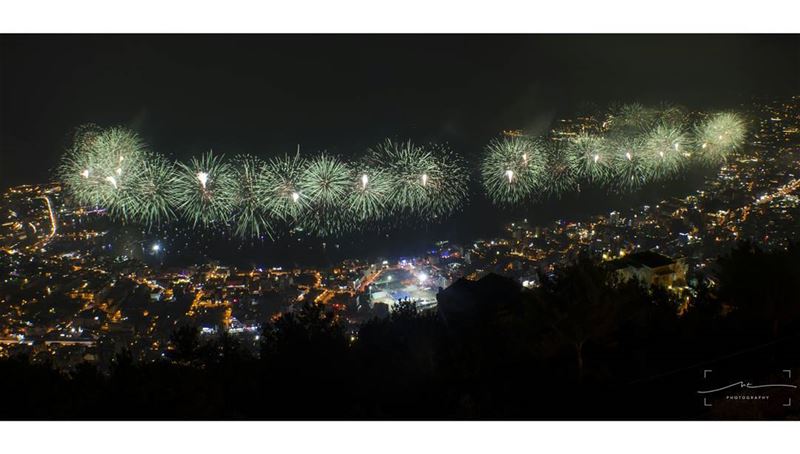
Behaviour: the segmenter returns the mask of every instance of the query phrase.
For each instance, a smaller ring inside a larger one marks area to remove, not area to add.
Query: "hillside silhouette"
[[[798,405],[783,407],[778,395],[768,404],[725,402],[706,407],[697,391],[708,387],[703,370],[713,370],[720,383],[748,380],[754,383],[782,383],[781,370],[800,370],[800,250],[795,244],[786,250],[764,251],[750,243],[742,243],[716,263],[713,279],[699,279],[689,307],[679,315],[680,300],[667,289],[642,287],[635,281],[621,282],[613,271],[590,257],[582,257],[551,275],[539,275],[541,286],[530,290],[507,278],[490,274],[477,281],[460,280],[440,292],[437,312],[420,312],[412,302],[399,302],[388,317],[366,322],[352,338],[342,318],[313,302],[265,324],[258,355],[242,347],[235,337],[224,333],[213,338],[201,337],[197,326],[181,326],[172,335],[168,359],[154,363],[137,363],[126,352],[116,355],[108,372],[87,363],[65,372],[18,357],[0,361],[0,385],[6,392],[6,404],[0,407],[0,417],[7,419],[780,419],[799,417]]]

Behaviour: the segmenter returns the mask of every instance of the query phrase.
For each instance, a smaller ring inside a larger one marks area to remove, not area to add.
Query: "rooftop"
[[[670,265],[676,262],[673,259],[658,253],[651,251],[644,251],[629,255],[615,261],[611,265],[612,269],[620,269],[630,267],[640,268],[643,267],[647,267],[652,269]]]

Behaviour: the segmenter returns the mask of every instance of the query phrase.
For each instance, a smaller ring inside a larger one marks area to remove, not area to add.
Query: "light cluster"
[[[59,177],[79,204],[105,207],[114,219],[151,226],[182,218],[194,227],[225,226],[242,238],[272,237],[277,228],[295,229],[326,237],[406,219],[421,221],[447,216],[462,206],[467,194],[468,175],[462,161],[445,147],[387,140],[370,149],[362,159],[350,162],[325,152],[305,159],[299,153],[277,157],[264,161],[254,156],[238,155],[231,160],[210,151],[188,161],[175,163],[156,153],[148,151],[135,133],[123,128],[100,129],[93,125],[80,128],[59,169]]]
[[[744,120],[736,113],[724,112],[704,116],[693,121],[685,110],[676,106],[647,107],[637,104],[628,104],[612,110],[606,115],[602,125],[602,133],[595,134],[581,133],[569,138],[515,136],[496,139],[487,145],[481,168],[482,183],[490,199],[497,204],[512,205],[549,196],[556,196],[577,189],[582,182],[601,186],[616,192],[634,191],[649,183],[674,178],[690,165],[716,165],[724,163],[730,153],[744,143],[746,128]]]

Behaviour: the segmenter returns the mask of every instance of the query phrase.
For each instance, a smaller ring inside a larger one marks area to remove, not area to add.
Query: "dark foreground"
[[[800,247],[766,253],[746,243],[718,262],[713,287],[701,283],[689,309],[679,317],[675,297],[669,291],[616,282],[608,270],[585,258],[552,277],[543,277],[542,286],[532,291],[493,274],[475,283],[461,281],[441,293],[438,313],[419,314],[411,304],[400,304],[389,318],[364,324],[356,340],[347,335],[338,318],[316,304],[270,323],[264,333],[260,355],[252,355],[227,334],[211,341],[202,341],[195,327],[183,327],[173,334],[170,357],[159,363],[137,364],[124,353],[116,357],[108,373],[86,363],[66,373],[19,358],[0,361],[0,388],[4,395],[0,416],[5,419],[636,419],[797,419],[800,415],[800,366]],[[742,381],[727,390],[698,394]]]

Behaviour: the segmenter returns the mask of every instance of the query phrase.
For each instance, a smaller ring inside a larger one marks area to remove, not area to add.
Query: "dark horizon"
[[[0,38],[2,65],[0,72],[0,187],[48,181],[74,129],[82,124],[123,125],[136,130],[153,149],[180,160],[210,148],[226,154],[248,153],[266,157],[293,151],[298,143],[309,152],[325,150],[351,158],[385,137],[449,143],[455,151],[473,161],[487,141],[504,129],[522,129],[534,134],[546,131],[553,119],[602,108],[613,102],[671,102],[704,109],[731,108],[753,96],[788,96],[800,93],[800,38],[794,35],[226,35],[7,35]]]

